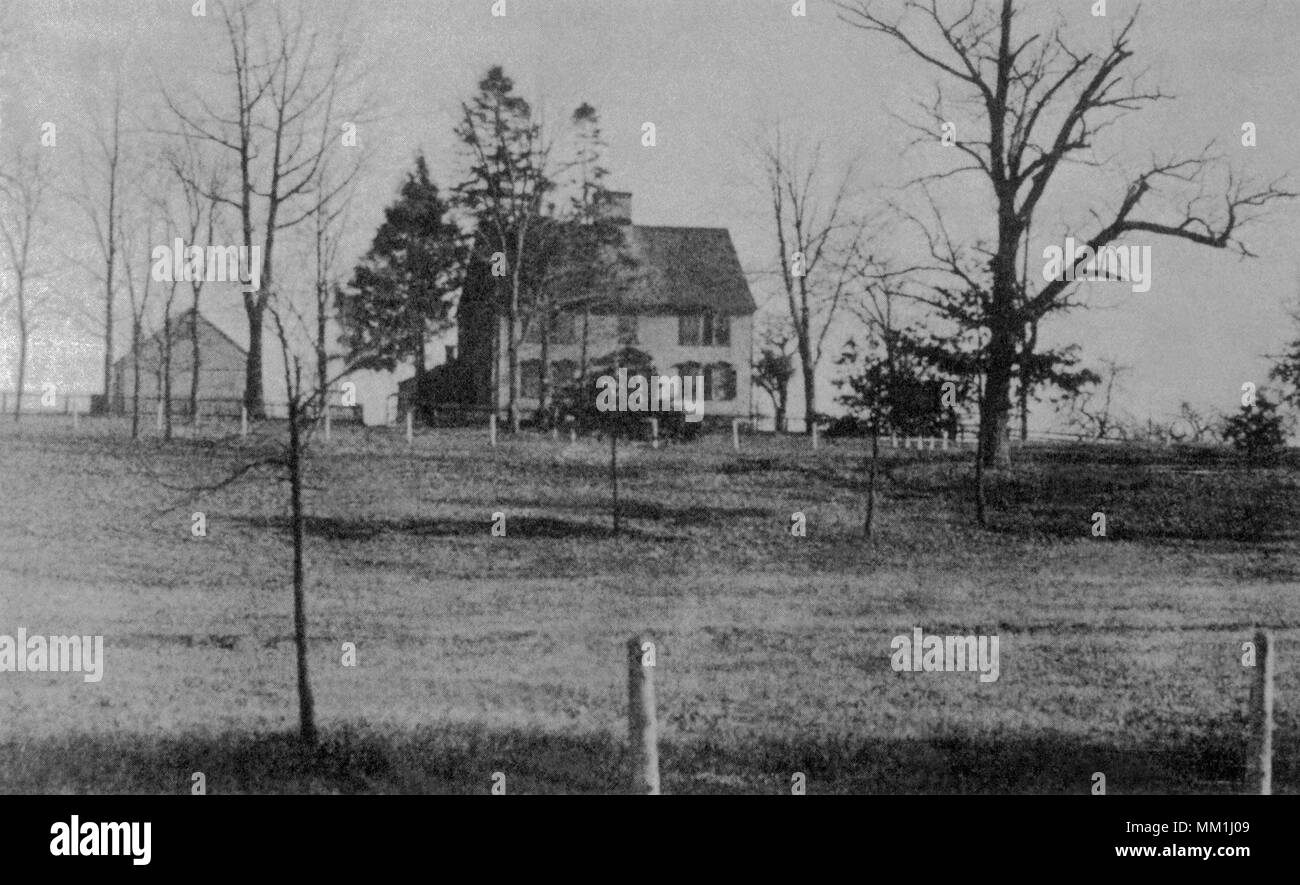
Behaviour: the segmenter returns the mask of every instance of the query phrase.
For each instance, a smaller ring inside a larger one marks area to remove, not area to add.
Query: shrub
[[[1243,406],[1239,413],[1226,419],[1223,434],[1238,452],[1244,455],[1251,464],[1274,463],[1286,446],[1285,418],[1277,413],[1278,405],[1260,393],[1251,406]]]

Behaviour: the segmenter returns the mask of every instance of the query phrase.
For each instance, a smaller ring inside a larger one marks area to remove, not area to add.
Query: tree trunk
[[[25,384],[28,343],[29,334],[26,313],[25,295],[23,282],[20,278],[17,287],[17,299],[19,334],[19,352],[17,378],[17,386],[13,416],[15,422],[19,422],[21,418],[21,410]]]
[[[1020,427],[1020,439],[1022,443],[1027,442],[1028,430],[1028,418],[1029,398],[1031,389],[1030,364],[1037,345],[1038,329],[1037,320],[1029,324],[1021,350],[1018,392]]]
[[[587,374],[589,346],[589,325],[590,313],[589,309],[584,307],[582,334],[580,350],[579,368],[580,378],[585,379]]]
[[[161,391],[163,398],[164,428],[164,440],[171,440],[173,435],[172,396],[172,381],[171,377],[172,353],[170,299],[164,309],[163,326]]]
[[[317,298],[316,360],[317,378],[317,386],[321,396],[322,414],[329,407],[328,396],[328,365],[326,331],[326,296],[318,287]],[[423,359],[423,341],[419,349],[419,356]]]
[[[1028,390],[1024,383],[1022,378],[1019,394],[1020,440],[1023,443],[1027,442],[1028,430]]]
[[[812,364],[810,347],[801,335],[800,348],[801,373],[805,400],[805,434],[811,434],[816,421],[815,381],[815,368]]]
[[[981,431],[977,433],[977,449],[975,463],[975,496],[977,523],[982,528],[987,528],[986,503],[983,470],[984,466],[983,451],[983,442],[984,438],[981,427]],[[981,416],[983,413],[983,397],[981,393]]]
[[[103,373],[103,383],[105,411],[107,411],[112,377],[112,349],[114,322],[114,309],[112,293],[112,273],[110,268],[108,275],[108,279],[105,308],[104,354]]]
[[[618,535],[620,528],[619,518],[618,495],[617,456],[617,431],[610,433],[611,450],[610,469],[612,497],[613,534]]]
[[[244,403],[250,420],[260,420],[265,418],[262,363],[263,322],[265,303],[259,293],[245,294],[245,305],[249,326],[249,346],[246,358],[246,377]]]
[[[198,325],[199,295],[196,291],[194,299],[194,307],[190,329],[192,367],[189,396],[190,418],[192,423],[198,423],[198,403],[200,372],[200,351]]]
[[[877,501],[876,491],[878,472],[879,451],[878,430],[873,419],[873,427],[871,432],[872,442],[872,448],[869,473],[866,507],[866,513],[864,523],[864,534],[867,539],[872,538],[873,522]]]
[[[550,332],[550,325],[548,321],[541,329],[540,351],[541,373],[540,378],[539,401],[536,415],[539,426],[547,428],[554,422],[548,421],[548,416],[550,401],[550,379],[548,370],[549,362]]]
[[[980,448],[984,465],[988,466],[1009,461],[1004,445],[1011,407],[1010,394],[1012,357],[1007,354],[1013,351],[1009,335],[998,336],[995,332],[995,339],[990,345],[990,356],[985,395],[980,410]]]
[[[427,370],[425,351],[425,341],[421,333],[416,342],[412,342],[412,355],[414,366],[414,400],[413,407],[422,424],[432,424],[432,416],[426,409],[425,396],[426,386],[425,377]]]
[[[520,383],[519,358],[519,324],[517,295],[512,294],[511,307],[508,316],[509,329],[507,347],[508,392],[507,411],[508,422],[512,433],[518,433],[520,426],[519,393]]]
[[[998,249],[992,260],[992,309],[990,313],[991,339],[989,344],[987,377],[981,405],[980,444],[984,466],[1007,462],[1009,458],[1004,443],[1011,410],[1010,390],[1016,358],[1017,336],[1015,318],[1015,300],[1017,289],[1016,260],[1022,229],[1016,218],[1014,187],[1002,187],[999,196],[999,228]]]
[[[132,326],[132,357],[133,379],[132,406],[132,426],[131,435],[133,440],[138,439],[139,433],[140,401],[140,352],[141,324],[138,318],[133,317]]]
[[[297,394],[291,390],[289,404],[289,432],[290,436],[289,465],[291,492],[291,512],[293,551],[293,583],[294,631],[297,665],[297,679],[301,741],[309,747],[314,747],[318,739],[314,717],[314,702],[309,680],[307,652],[307,634],[304,591],[304,518],[302,502],[302,457],[299,422],[300,403]]]

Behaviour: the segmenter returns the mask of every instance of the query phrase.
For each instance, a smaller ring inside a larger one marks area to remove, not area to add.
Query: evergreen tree
[[[519,351],[522,338],[527,284],[523,269],[543,250],[537,241],[546,197],[555,188],[549,173],[549,147],[526,99],[514,93],[514,84],[500,66],[493,66],[479,84],[479,93],[462,106],[462,118],[455,131],[469,154],[468,176],[455,188],[457,203],[476,219],[473,261],[494,267],[493,280],[497,286],[497,298],[507,325],[508,421],[513,432],[519,429],[521,417],[519,403],[521,385]],[[505,273],[495,273],[499,266]]]
[[[424,155],[420,155],[400,190],[398,199],[385,210],[385,217],[363,259],[356,266],[348,286],[334,293],[344,332],[342,342],[349,351],[349,361],[361,368],[393,370],[399,362],[411,358],[421,379],[425,370],[425,345],[429,336],[448,328],[452,300],[461,285],[466,250],[460,229],[447,218],[449,203],[442,198],[436,185],[431,181]]]
[[[1274,463],[1286,446],[1286,423],[1284,417],[1277,412],[1278,404],[1268,399],[1264,393],[1260,392],[1253,403],[1242,407],[1240,411],[1226,420],[1223,436],[1253,465]]]

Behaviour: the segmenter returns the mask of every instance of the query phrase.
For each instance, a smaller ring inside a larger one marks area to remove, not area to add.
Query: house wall
[[[725,347],[683,346],[678,344],[679,320],[676,315],[642,315],[637,318],[636,347],[649,354],[657,371],[663,374],[673,374],[675,365],[692,362],[704,365],[721,362],[729,363],[735,373],[735,398],[725,401],[711,400],[705,403],[704,414],[731,417],[749,417],[752,413],[752,393],[751,372],[753,315],[730,316],[730,345]],[[621,345],[617,337],[617,318],[612,316],[591,316],[587,357],[589,362],[613,351]],[[499,401],[503,410],[508,400],[509,391],[507,354],[508,326],[503,319],[499,324]],[[579,339],[575,344],[550,344],[547,357],[551,363],[563,360],[580,361],[582,347]],[[520,347],[520,362],[540,359],[540,344],[524,341]],[[525,413],[537,407],[538,399],[521,396],[520,403]],[[581,336],[581,317],[576,324]]]

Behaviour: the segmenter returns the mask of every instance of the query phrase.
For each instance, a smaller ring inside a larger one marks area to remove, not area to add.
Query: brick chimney
[[[601,195],[596,207],[596,214],[599,219],[612,221],[617,224],[631,224],[631,208],[632,194],[628,192],[604,191]]]

